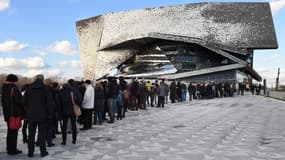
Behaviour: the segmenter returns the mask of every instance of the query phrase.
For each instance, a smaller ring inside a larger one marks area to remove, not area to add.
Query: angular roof
[[[125,62],[128,58],[137,53],[139,49],[163,40],[196,44],[208,49],[233,61],[238,64],[232,66],[215,68],[222,71],[235,68],[235,69],[242,68],[256,79],[261,81],[261,77],[250,67],[248,67],[247,62],[229,53],[235,53],[247,56],[248,50],[257,49],[274,49],[278,47],[270,6],[267,2],[258,3],[252,2],[241,2],[225,3],[210,3],[198,3],[146,9],[118,12],[106,14],[81,20],[76,22],[79,40],[81,57],[83,63],[84,76],[90,78],[94,77],[99,78],[105,75],[115,68]],[[189,72],[184,74],[179,73],[176,77],[194,74]]]
[[[127,11],[112,13],[83,20],[77,21],[77,26],[84,26],[86,21],[94,20],[94,23],[97,23],[96,18],[104,19],[97,22],[103,23],[103,29],[100,41],[100,48],[109,47],[115,44],[121,43],[132,40],[142,38],[151,33],[169,34],[194,38],[220,45],[240,49],[246,48],[259,49],[273,49],[278,47],[276,36],[269,3],[252,3],[241,2],[237,3],[199,3],[147,9]]]

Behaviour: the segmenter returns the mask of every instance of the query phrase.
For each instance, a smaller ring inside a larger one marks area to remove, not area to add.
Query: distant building
[[[82,20],[76,22],[82,63],[83,63],[84,77],[90,79],[98,79],[108,75],[113,70],[117,76],[157,78],[178,79],[197,81],[241,81],[245,78],[259,81],[263,78],[252,68],[254,49],[274,49],[278,48],[276,36],[269,3],[242,3],[200,3],[127,11],[106,14]]]

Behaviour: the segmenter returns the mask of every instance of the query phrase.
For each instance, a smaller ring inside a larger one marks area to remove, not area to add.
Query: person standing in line
[[[123,102],[122,115],[123,119],[125,116],[125,112],[127,111],[128,107],[128,97],[127,92],[128,84],[125,80],[124,77],[120,76],[119,79],[119,90],[122,92],[123,96]]]
[[[148,92],[146,85],[144,81],[142,81],[139,86],[139,96],[140,100],[139,107],[141,109],[146,109],[146,100]]]
[[[27,143],[28,141],[27,132],[28,122],[26,116],[26,108],[24,105],[23,109],[24,107],[23,114],[23,124],[22,129],[23,143]],[[27,87],[28,87],[28,84],[25,84],[22,88],[21,95],[23,96]]]
[[[195,92],[196,90],[194,85],[190,82],[189,86],[188,87],[189,97],[189,101],[192,101],[193,97],[194,99]]]
[[[155,86],[154,99],[154,104],[156,104],[157,106],[158,102],[158,89],[159,87],[158,80],[155,80],[155,84],[154,82]]]
[[[155,91],[155,85],[153,82],[149,92],[150,100],[151,107],[154,107],[154,103]]]
[[[138,96],[139,89],[139,85],[135,78],[132,80],[131,87],[131,104],[132,110],[138,110],[137,96]]]
[[[95,96],[94,89],[91,84],[91,82],[90,80],[86,80],[85,83],[86,90],[83,97],[82,107],[83,111],[83,128],[79,129],[82,130],[87,130],[91,128],[92,126],[92,112],[94,108],[94,102]]]
[[[123,109],[122,111],[123,107],[123,91],[119,90],[119,92],[116,98],[117,113],[117,120],[122,120],[122,113]]]
[[[51,86],[52,90],[52,96],[54,100],[55,104],[55,116],[53,118],[53,138],[55,138],[57,133],[58,134],[59,134],[58,127],[58,123],[60,124],[60,128],[62,132],[62,125],[61,120],[62,120],[60,107],[59,100],[59,86],[58,82],[53,82]]]
[[[35,139],[36,130],[38,127],[38,143],[40,147],[41,157],[44,157],[48,155],[48,153],[46,150],[46,145],[45,141],[46,139],[48,122],[52,117],[51,112],[51,108],[52,108],[54,104],[50,90],[45,86],[43,82],[44,80],[44,76],[42,75],[37,75],[34,82],[27,88],[25,93],[24,96],[24,105],[27,106],[27,115],[29,135],[28,138],[28,157],[34,157]]]
[[[174,81],[172,81],[170,85],[170,97],[171,103],[175,103],[177,98],[176,89],[176,82]]]
[[[152,85],[150,81],[147,81],[146,85],[147,89],[147,94],[146,101],[148,106],[150,106],[150,101],[149,103],[150,96],[150,92]]]
[[[158,90],[158,103],[157,107],[158,107],[162,106],[160,107],[164,108],[165,98],[165,97],[167,93],[167,89],[168,91],[167,87],[168,88],[164,81],[165,80],[162,80]]]
[[[182,93],[181,84],[178,80],[176,87],[176,93],[178,101],[178,102],[182,102]]]
[[[6,78],[6,80],[3,84],[2,91],[2,95],[1,100],[3,109],[4,119],[6,123],[7,121],[7,130],[6,147],[8,155],[16,155],[22,153],[22,151],[17,149],[17,145],[18,129],[10,129],[9,124],[9,118],[12,116],[22,116],[23,106],[21,102],[22,102],[22,96],[15,83],[19,80],[18,79],[17,76],[13,74],[9,74]]]
[[[53,127],[54,129],[53,123],[54,125],[53,120],[54,118],[56,113],[55,111],[56,107],[56,103],[54,98],[52,94],[53,103],[54,101],[54,106],[50,106],[54,108],[49,109],[51,110],[51,116],[52,116],[50,120],[49,118],[47,129],[47,135],[46,140],[48,148],[49,147],[51,147],[55,145],[52,141],[54,133],[53,132]],[[52,93],[53,92],[51,87],[53,82],[52,81],[51,79],[46,79],[44,82],[44,83],[50,91],[51,95]]]
[[[92,124],[96,125],[98,121],[99,126],[100,125],[102,125],[103,121],[103,116],[105,100],[104,90],[102,85],[99,81],[97,84],[96,82],[95,89],[95,96],[94,113],[94,123]]]
[[[108,100],[107,98],[108,104],[108,108],[110,120],[109,119],[108,123],[114,123],[115,118],[115,114],[117,107],[117,99],[116,101],[117,96],[119,93],[119,89],[116,79],[113,77],[108,77],[108,84],[107,88]]]
[[[254,94],[255,86],[252,82],[250,86],[250,90],[252,94],[253,96]]]
[[[185,83],[181,83],[181,96],[182,102],[186,101],[186,92],[187,94],[186,89],[186,84]]]
[[[168,84],[165,83],[167,87],[167,89],[165,99],[165,104],[168,104],[168,101],[170,89],[168,85]]]
[[[66,145],[67,133],[67,129],[68,119],[70,119],[72,131],[72,143],[75,144],[76,142],[77,134],[76,121],[76,117],[74,113],[73,107],[73,103],[76,103],[75,96],[74,96],[75,94],[70,84],[68,83],[66,84],[64,84],[62,89],[60,90],[59,95],[59,104],[61,112],[61,116],[63,121],[62,130],[62,145]]]

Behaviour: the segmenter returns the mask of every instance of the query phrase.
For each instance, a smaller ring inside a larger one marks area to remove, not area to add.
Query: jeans
[[[99,112],[95,111],[94,114],[94,124],[96,124],[97,123],[97,119],[99,124],[102,124],[103,120],[103,112]]]
[[[182,101],[186,101],[186,90],[184,89],[182,89]]]
[[[115,115],[116,105],[116,99],[114,98],[108,98],[107,102],[108,100],[108,107],[110,119],[110,122],[114,122]]]

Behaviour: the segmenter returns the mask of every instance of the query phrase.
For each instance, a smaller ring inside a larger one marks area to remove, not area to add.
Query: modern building
[[[119,12],[106,14],[82,20],[76,22],[81,56],[85,78],[92,79],[99,79],[114,73],[117,76],[155,78],[178,79],[196,81],[241,81],[245,78],[259,81],[263,79],[253,68],[253,58],[254,50],[259,49],[274,49],[278,48],[272,16],[269,3],[250,3],[240,2],[238,3],[198,3],[146,9]]]

